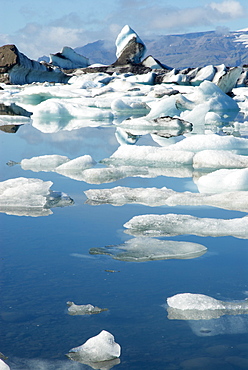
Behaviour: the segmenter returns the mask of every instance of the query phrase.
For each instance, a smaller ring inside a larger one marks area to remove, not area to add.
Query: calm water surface
[[[52,134],[44,134],[27,124],[13,134],[0,131],[1,158],[0,165],[1,181],[17,177],[36,178],[53,181],[52,190],[65,192],[75,201],[74,205],[62,208],[53,208],[51,215],[44,217],[31,217],[0,214],[1,241],[0,264],[1,271],[0,350],[8,358],[7,362],[12,370],[35,369],[90,369],[90,367],[67,359],[65,355],[71,348],[81,345],[89,338],[96,335],[103,329],[112,333],[122,349],[120,363],[115,369],[231,369],[248,368],[248,315],[224,316],[219,319],[192,321],[167,319],[166,299],[178,293],[186,292],[203,294],[222,300],[244,300],[248,295],[247,265],[248,257],[248,241],[231,237],[201,237],[186,235],[167,238],[171,240],[188,241],[204,245],[209,250],[200,257],[192,259],[150,261],[137,263],[118,261],[106,255],[90,255],[90,248],[121,244],[130,238],[122,225],[136,215],[147,214],[183,213],[201,217],[231,218],[246,216],[242,213],[207,207],[148,207],[140,205],[126,205],[119,207],[108,205],[93,206],[86,203],[85,190],[119,186],[138,187],[167,187],[177,191],[197,191],[192,179],[162,177],[152,178],[128,178],[106,184],[96,185],[74,180],[53,172],[39,172],[25,171],[18,165],[10,167],[5,164],[10,160],[19,162],[24,158],[49,154],[59,154],[74,158],[88,153],[97,161],[109,156],[119,147],[113,127],[97,128],[85,128],[69,132],[63,131]],[[80,304],[92,304],[109,310],[99,314],[87,316],[70,316],[67,312],[67,300]],[[156,145],[148,135],[141,138],[138,144]]]

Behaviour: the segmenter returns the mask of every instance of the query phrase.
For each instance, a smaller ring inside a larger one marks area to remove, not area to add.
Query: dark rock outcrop
[[[21,84],[29,84],[35,82],[68,82],[68,77],[66,74],[59,70],[56,71],[52,66],[48,67],[36,61],[30,59],[20,52],[15,45],[5,45],[0,48],[0,83],[23,85]]]

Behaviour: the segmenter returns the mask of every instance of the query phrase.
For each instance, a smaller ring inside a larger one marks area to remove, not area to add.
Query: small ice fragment
[[[73,302],[68,301],[67,303],[68,309],[68,313],[71,315],[78,315],[97,314],[103,311],[107,311],[108,309],[105,308],[103,309],[96,306],[90,305],[92,304],[81,305],[77,305]]]
[[[115,342],[114,336],[110,333],[104,330],[102,330],[98,335],[93,337],[89,339],[82,345],[78,347],[72,348],[67,355],[68,357],[73,359],[73,354],[76,353],[80,358],[80,362],[84,363],[106,361],[115,359],[119,357],[121,353],[121,349],[120,345]]]

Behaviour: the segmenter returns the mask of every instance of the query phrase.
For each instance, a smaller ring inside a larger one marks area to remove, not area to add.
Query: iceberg
[[[69,301],[67,303],[68,309],[68,313],[71,315],[86,315],[97,314],[104,311],[105,311],[109,310],[105,308],[103,309],[96,306],[90,305],[92,304],[81,305],[77,305],[73,302]]]
[[[74,204],[74,202],[67,194],[50,190],[50,187],[54,184],[50,181],[43,181],[39,179],[26,178],[20,177],[21,178],[10,179],[0,183],[0,211],[9,214],[30,216],[35,217],[48,215],[52,213],[50,208],[57,207],[62,207]]]
[[[70,161],[68,157],[59,155],[45,155],[43,156],[33,157],[29,159],[22,159],[20,163],[21,166],[23,170],[30,170],[34,172],[38,172],[43,171],[47,172],[52,171],[57,167],[69,161]]]
[[[232,236],[237,238],[248,239],[248,215],[241,218],[226,219],[204,218],[200,218],[189,215],[177,214],[155,215],[150,214],[146,215],[135,216],[123,226],[129,229],[125,232],[134,236],[146,236],[153,237],[166,236],[187,235],[210,236],[214,237],[225,236]]]
[[[194,153],[190,151],[186,152],[182,150],[174,151],[170,151],[167,147],[143,146],[139,146],[121,145],[110,157],[102,160],[101,162],[105,164],[123,165],[148,166],[160,167],[161,166],[175,167],[180,166],[188,166],[193,164],[193,159]]]
[[[168,298],[167,301],[167,305],[168,319],[173,320],[187,320],[195,333],[200,336],[211,336],[219,334],[226,334],[243,333],[248,331],[248,317],[244,316],[248,314],[248,300],[227,302],[218,300],[203,294],[182,293]]]
[[[143,56],[144,56],[146,49],[145,45],[139,37],[134,30],[127,25],[125,25],[122,29],[120,33],[118,35],[116,41],[116,55],[119,60],[123,55],[125,51],[130,46],[131,42],[134,46],[132,52],[131,54],[129,50],[129,56],[128,54],[129,60],[126,62],[140,63]]]
[[[195,181],[198,188],[201,193],[218,193],[222,192],[222,193],[234,191],[248,191],[248,168],[243,168],[241,169],[221,169],[217,170],[199,178],[199,179]]]
[[[121,351],[120,345],[115,342],[114,336],[110,333],[104,330],[102,330],[98,335],[93,337],[89,339],[82,345],[78,347],[72,348],[67,355],[69,358],[73,359],[73,356],[75,353],[80,360],[80,362],[86,363],[86,364],[112,360],[120,357]]]
[[[186,242],[171,241],[167,240],[165,241],[156,239],[148,238],[135,238],[130,240],[129,240],[122,244],[115,246],[107,246],[103,248],[91,248],[89,251],[90,254],[97,255],[99,254],[108,255],[117,260],[131,262],[144,262],[156,260],[179,259],[185,259],[196,258],[207,252],[207,248],[202,245],[194,243]]]
[[[161,188],[131,188],[118,186],[110,189],[91,189],[84,191],[84,192],[87,197],[87,203],[94,205],[109,204],[116,206],[121,206],[125,204],[141,204],[152,207],[165,206],[210,206],[230,210],[234,210],[242,212],[248,212],[248,191],[237,191],[213,194],[183,192],[177,192],[171,189],[165,187]]]
[[[243,168],[248,167],[248,156],[244,155],[241,155],[223,150],[204,150],[195,154],[193,161],[193,167],[197,169],[200,168],[216,169],[231,168]]]

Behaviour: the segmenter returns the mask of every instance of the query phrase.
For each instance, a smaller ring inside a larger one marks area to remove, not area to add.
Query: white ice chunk
[[[200,294],[182,293],[168,298],[167,301],[168,306],[167,310],[169,319],[190,320],[208,320],[215,319],[219,318],[224,315],[240,315],[248,313],[248,300],[228,302],[218,300],[213,298],[206,295]]]
[[[53,183],[50,181],[45,182],[39,179],[25,178],[21,177],[19,178],[11,179],[1,182],[0,183],[0,207],[4,206],[5,207],[43,207],[46,203],[46,197],[49,196],[50,192],[49,190]]]
[[[10,370],[10,368],[1,358],[0,361],[0,370]]]
[[[63,48],[60,53],[56,54],[50,54],[50,63],[61,68],[70,69],[79,68],[83,68],[89,66],[89,59],[75,52],[72,48],[65,46]]]
[[[248,168],[243,168],[241,169],[220,169],[201,177],[197,180],[195,180],[196,184],[198,188],[201,193],[217,193],[235,191],[248,191]]]
[[[248,141],[246,138],[242,138],[231,136],[221,136],[217,134],[210,134],[208,135],[193,135],[186,138],[170,146],[170,150],[183,150],[188,151],[195,152],[206,150],[244,150],[248,150]]]
[[[93,337],[89,339],[82,345],[78,347],[71,349],[69,354],[75,352],[79,354],[82,360],[86,362],[95,362],[106,361],[114,359],[120,357],[121,351],[120,345],[115,342],[114,336],[110,333],[104,330],[102,330],[98,335]]]
[[[52,213],[49,208],[56,207],[64,207],[73,204],[73,201],[67,194],[50,190],[53,183],[50,181],[45,182],[39,179],[26,178],[20,177],[21,178],[10,179],[0,183],[0,212],[22,216],[22,215],[35,217],[42,216],[46,216]]]
[[[39,104],[34,108],[33,113],[32,119],[35,121],[36,118],[42,117],[51,119],[55,117],[59,117],[63,118],[68,117],[86,118],[90,118],[96,120],[109,120],[113,118],[113,114],[109,110],[105,110],[94,107],[90,107],[86,105],[85,100],[80,98],[74,98],[70,99],[51,99],[44,101]]]
[[[232,237],[247,239],[248,237],[248,217],[230,219],[200,218],[189,215],[179,214],[175,214],[157,215],[150,214],[146,215],[134,216],[131,220],[124,224],[124,227],[128,228],[127,234],[138,236],[148,236],[152,237],[165,236],[187,235],[210,236],[214,237],[225,236],[234,236]]]
[[[191,84],[197,85],[201,83],[201,82],[205,80],[210,80],[211,82],[216,72],[215,69],[216,68],[212,65],[207,65],[199,70],[196,75],[193,79],[190,80]]]
[[[215,299],[211,297],[201,294],[196,294],[185,293],[181,294],[178,294],[167,299],[167,302],[170,307],[183,310],[190,310],[194,309],[201,310],[213,309],[213,310],[217,309],[217,310],[226,308],[225,307],[225,306],[222,302]],[[247,307],[248,305],[248,300],[247,302]]]
[[[25,159],[21,160],[20,164],[23,170],[30,170],[36,172],[43,171],[47,172],[52,171],[57,167],[69,161],[70,161],[68,157],[59,155],[45,155],[43,156],[33,157],[29,159]]]
[[[145,46],[143,42],[139,37],[134,30],[127,25],[125,25],[122,29],[120,33],[118,35],[116,41],[116,54],[117,58],[120,56],[124,49],[127,45],[132,39],[135,39],[137,43],[143,44],[145,50],[145,48]],[[143,54],[144,54],[144,50],[142,54],[139,59],[142,58]],[[139,62],[140,60],[136,61]]]
[[[91,248],[89,252],[91,254],[99,254],[110,255],[113,259],[130,262],[141,262],[157,260],[176,259],[184,259],[195,258],[200,256],[204,254],[208,249],[202,245],[194,243],[152,239],[153,238],[134,238],[127,241],[123,244],[115,246],[109,246],[102,248]]]
[[[217,169],[230,168],[243,168],[248,167],[248,156],[243,155],[239,155],[232,152],[221,150],[204,150],[195,154],[193,161],[193,168],[213,168]]]
[[[119,206],[130,203],[141,204],[152,207],[161,206],[179,206],[183,205],[192,206],[200,206],[204,205],[243,212],[248,212],[248,191],[239,191],[216,194],[193,193],[189,192],[177,192],[165,187],[161,188],[137,188],[119,187],[121,186],[108,189],[90,189],[84,192],[88,198],[87,203],[95,205],[105,204],[105,203]]]
[[[179,151],[171,151],[166,147],[144,146],[139,146],[121,145],[117,150],[117,151],[112,154],[109,159],[104,159],[102,163],[125,163],[125,165],[152,165],[158,167],[162,165],[171,167],[176,166],[192,165],[194,153],[188,151],[188,152],[177,150]]]
[[[176,96],[172,95],[173,96],[166,96],[156,101],[155,101],[148,103],[151,109],[147,116],[145,118],[148,120],[156,118],[163,116],[171,116],[171,117],[180,115],[180,111],[177,107],[176,104],[176,100],[177,100]]]
[[[84,155],[71,160],[66,162],[56,167],[56,172],[62,173],[61,172],[61,171],[66,170],[84,170],[88,168],[90,168],[96,164],[96,163],[93,158],[89,155]]]

